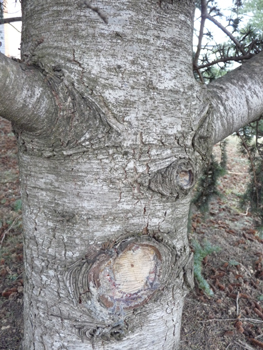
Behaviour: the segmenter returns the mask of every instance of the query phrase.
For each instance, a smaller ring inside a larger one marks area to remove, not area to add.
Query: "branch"
[[[196,70],[203,69],[201,68],[206,68],[218,63],[224,63],[229,61],[233,61],[240,62],[240,61],[249,59],[253,57],[255,55],[251,53],[249,53],[243,56],[236,56],[224,57],[202,65],[200,65],[194,68]]]
[[[0,25],[5,24],[7,24],[13,22],[17,22],[22,21],[22,17],[14,17],[10,18],[4,18],[0,19]]]
[[[207,14],[206,0],[202,0],[201,3],[201,21],[199,34],[197,50],[195,55],[193,64],[194,68],[197,67],[198,63],[198,61],[202,47],[202,42],[204,30],[204,27]],[[198,67],[196,70],[198,71]],[[199,73],[200,75],[200,72]]]
[[[262,52],[244,63],[243,65],[232,71],[208,85],[208,92],[210,95],[210,99],[214,109],[212,119],[214,126],[213,142],[216,143],[236,131],[240,128],[257,119],[263,114],[263,68],[263,52]]]
[[[40,71],[33,67],[28,67],[13,60],[8,58],[0,53],[0,115],[4,118],[16,124],[18,128],[32,132],[48,132],[49,124],[53,118],[56,111],[56,108],[54,98],[45,80]]]
[[[219,22],[212,16],[209,14],[207,14],[206,17],[208,19],[220,28],[235,44],[240,50],[244,56],[246,53],[244,49],[238,40]]]
[[[222,62],[227,62],[228,60],[237,61],[239,60],[235,58],[237,57],[226,58],[222,57],[220,60],[216,60],[211,63],[207,63],[206,65],[202,65],[198,66],[198,61],[202,47],[202,40],[204,32],[204,30],[205,20],[208,19],[216,25],[235,43],[236,47],[240,50],[243,55],[243,59],[247,59],[252,57],[251,55],[247,54],[244,48],[238,40],[219,22],[212,16],[207,12],[207,1],[205,0],[201,0],[201,21],[199,35],[197,50],[195,55],[193,64],[194,70],[196,70],[199,75],[200,75],[199,69],[205,68],[217,63]]]

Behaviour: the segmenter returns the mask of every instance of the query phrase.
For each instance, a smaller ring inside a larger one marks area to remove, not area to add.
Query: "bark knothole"
[[[158,170],[151,179],[149,185],[150,189],[163,195],[168,196],[172,196],[178,198],[187,195],[194,185],[196,177],[194,165],[192,161],[188,159],[181,159],[172,163],[166,168]]]

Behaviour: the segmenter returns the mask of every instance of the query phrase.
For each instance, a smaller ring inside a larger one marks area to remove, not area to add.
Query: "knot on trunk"
[[[195,183],[196,175],[194,166],[192,161],[187,159],[181,159],[172,163],[168,167],[158,170],[151,179],[149,185],[150,189],[163,195],[168,196],[172,196],[178,198],[183,195],[187,195]]]

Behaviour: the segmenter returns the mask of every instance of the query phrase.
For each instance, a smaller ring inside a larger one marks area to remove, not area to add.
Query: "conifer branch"
[[[22,21],[22,17],[13,17],[11,18],[4,18],[0,19],[0,25],[3,24],[7,24],[9,23]]]

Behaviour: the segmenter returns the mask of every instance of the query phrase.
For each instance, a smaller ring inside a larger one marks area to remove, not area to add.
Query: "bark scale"
[[[215,135],[216,113],[206,88],[196,83],[192,73],[192,38],[194,1],[141,1],[128,0],[116,3],[106,0],[76,2],[52,0],[41,2],[26,0],[23,4],[23,27],[22,58],[26,69],[22,75],[23,80],[32,69],[36,87],[25,100],[35,101],[37,109],[22,109],[23,115],[17,117],[15,107],[4,116],[13,121],[18,140],[25,241],[25,330],[24,350],[138,349],[170,350],[179,348],[180,323],[184,296],[193,285],[192,258],[188,245],[187,230],[188,213],[192,190],[203,164],[208,158]],[[10,64],[12,73],[20,70],[17,65]],[[2,100],[3,111],[6,103]],[[33,93],[42,90],[39,95]]]

